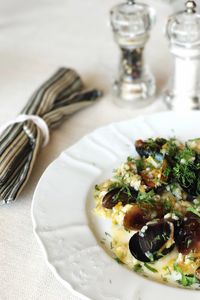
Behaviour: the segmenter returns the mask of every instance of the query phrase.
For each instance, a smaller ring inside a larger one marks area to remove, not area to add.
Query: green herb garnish
[[[143,170],[144,164],[144,163],[143,159],[136,159],[135,162],[137,170],[138,174],[139,173]]]
[[[186,286],[190,286],[196,283],[198,283],[198,282],[197,278],[193,275],[182,275],[182,279],[178,281],[181,285]]]
[[[175,264],[174,265],[174,269],[177,273],[181,274],[181,279],[176,281],[178,282],[178,283],[184,286],[190,286],[196,283],[199,283],[198,279],[193,275],[185,275],[182,270],[178,265],[177,263]]]
[[[194,183],[196,179],[196,175],[194,171],[191,168],[190,164],[183,164],[177,163],[175,167],[173,169],[173,173],[176,179],[180,182],[183,187],[188,188]]]
[[[124,264],[118,257],[114,257],[114,260],[119,264]]]
[[[134,264],[133,270],[138,273],[142,271],[142,267],[139,263],[135,265]]]
[[[163,207],[165,211],[165,213],[171,212],[173,210],[173,206],[171,201],[170,198],[167,198],[163,199]]]
[[[168,166],[164,169],[163,174],[165,178],[168,178],[171,172],[171,168]]]
[[[160,241],[161,239],[160,235],[157,235],[154,239],[154,241]]]
[[[127,158],[127,162],[133,162],[135,159],[133,157],[129,156]]]
[[[165,145],[166,154],[171,158],[173,158],[174,157],[176,153],[178,148],[176,144],[176,140],[177,139],[173,138],[169,140],[168,140],[166,144]]]
[[[148,204],[146,205],[154,206],[155,202],[154,195],[155,197],[155,192],[152,190],[148,192],[139,192],[137,197],[136,202],[141,205]]]
[[[155,273],[159,272],[157,270],[157,269],[154,268],[147,263],[144,263],[144,266],[152,272]]]
[[[171,275],[171,271],[169,267],[167,266],[163,269],[168,272],[166,273],[170,275]]]
[[[111,238],[112,236],[107,232],[105,232],[105,235]]]
[[[99,185],[96,184],[95,186],[95,190],[98,191],[100,191]]]
[[[197,209],[192,206],[188,208],[187,209],[188,212],[192,212],[193,213],[199,217],[200,217],[200,212],[198,211],[197,210]]]
[[[175,161],[176,161],[175,165],[173,168],[173,174],[176,179],[181,185],[182,187],[187,188],[192,187],[190,186],[196,185],[196,173],[195,171],[199,168],[197,164],[195,164],[195,152],[191,149],[186,146],[184,149],[178,151],[178,152],[175,157]]]
[[[123,193],[127,195],[128,197],[128,204],[130,199],[132,203],[132,201],[133,195],[132,195],[130,187],[128,185],[124,184],[125,185],[122,185],[120,189],[117,193],[113,198],[112,200],[114,204],[115,203],[116,203],[120,201],[121,192],[122,193]]]
[[[106,240],[105,238],[102,238],[100,241],[101,244],[105,244]]]

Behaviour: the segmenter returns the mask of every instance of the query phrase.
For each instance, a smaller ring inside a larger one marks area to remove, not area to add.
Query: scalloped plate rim
[[[78,145],[80,141],[81,141],[86,137],[94,134],[100,130],[100,129],[104,129],[112,125],[116,125],[125,124],[131,122],[143,121],[150,117],[166,115],[181,115],[177,112],[168,111],[159,112],[150,114],[142,114],[134,118],[129,118],[128,120],[124,120],[117,122],[112,122],[100,127],[99,127],[85,135],[76,142],[69,147],[63,151],[61,153],[56,159],[49,164],[43,173],[38,182],[34,192],[33,197],[31,208],[31,216],[33,227],[33,232],[36,239],[44,256],[44,259],[47,265],[58,281],[68,290],[75,296],[79,297],[83,300],[91,300],[88,296],[84,295],[78,291],[68,282],[61,276],[48,258],[47,251],[40,235],[37,231],[37,226],[36,221],[34,215],[34,205],[36,200],[35,196],[40,186],[42,180],[45,175],[46,171],[52,167],[52,165],[61,159],[61,155],[73,147]],[[147,280],[153,285],[162,285],[163,290],[168,289],[173,290],[180,291],[180,297],[185,292],[188,296],[196,294],[200,291],[184,289],[173,287],[168,286],[161,283]],[[192,115],[192,114],[200,116],[200,111],[190,111],[188,112],[184,112],[184,115]]]

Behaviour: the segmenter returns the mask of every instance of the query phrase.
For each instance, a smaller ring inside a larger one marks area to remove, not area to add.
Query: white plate
[[[100,241],[110,229],[110,223],[92,214],[92,209],[94,204],[92,194],[95,183],[97,183],[111,175],[113,169],[126,159],[127,155],[135,155],[134,146],[134,140],[138,138],[146,138],[156,136],[168,137],[175,136],[183,140],[200,136],[200,112],[195,112],[179,115],[171,112],[167,112],[114,124],[101,128],[82,138],[79,142],[62,153],[47,169],[40,180],[35,192],[32,210],[32,215],[35,233],[41,245],[49,266],[58,279],[67,287],[71,289],[83,299],[108,300],[161,300],[177,299],[186,300],[190,299],[195,300],[200,299],[200,292],[171,287],[151,281],[142,277],[116,262],[111,256],[109,246],[101,245]]]

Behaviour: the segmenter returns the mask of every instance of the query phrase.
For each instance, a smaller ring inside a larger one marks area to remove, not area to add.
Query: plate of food
[[[43,251],[47,263],[57,278],[82,299],[107,300],[160,300],[177,299],[188,300],[188,296],[195,300],[200,298],[200,199],[200,112],[194,112],[179,114],[172,112],[166,112],[108,125],[98,129],[86,136],[59,156],[47,169],[42,176],[35,191],[32,207],[32,216],[34,231]]]

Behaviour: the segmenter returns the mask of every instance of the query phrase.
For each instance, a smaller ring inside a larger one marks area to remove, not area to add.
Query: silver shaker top
[[[166,30],[168,38],[172,44],[176,45],[183,48],[195,48],[199,47],[200,49],[200,16],[196,11],[196,5],[195,1],[190,0],[186,2],[184,11],[176,13],[169,18],[167,26],[167,30]]]

